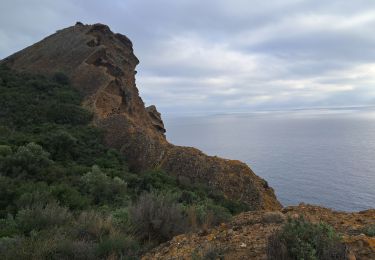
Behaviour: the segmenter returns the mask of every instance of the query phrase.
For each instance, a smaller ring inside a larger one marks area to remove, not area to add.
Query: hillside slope
[[[241,162],[223,159],[206,155],[194,148],[174,146],[167,141],[164,134],[165,130],[161,119],[155,107],[146,109],[135,84],[135,68],[139,61],[133,53],[132,43],[126,36],[112,32],[107,26],[102,24],[86,25],[78,22],[76,25],[59,31],[37,43],[5,59],[0,62],[17,71],[52,75],[57,72],[61,72],[67,75],[72,83],[83,96],[83,105],[95,114],[93,123],[105,131],[105,142],[107,146],[119,150],[127,162],[131,170],[138,172],[156,168],[161,169],[172,175],[191,183],[204,183],[213,188],[222,192],[229,199],[246,203],[251,210],[264,209],[277,209],[281,207],[275,196],[273,189],[262,179],[255,175],[247,165]]]

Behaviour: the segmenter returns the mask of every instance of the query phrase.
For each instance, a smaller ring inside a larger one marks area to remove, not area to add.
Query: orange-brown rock
[[[299,206],[287,207],[280,211],[256,211],[243,213],[233,218],[231,222],[211,229],[206,232],[200,232],[176,236],[172,240],[157,247],[143,257],[144,260],[153,259],[191,259],[195,256],[201,256],[213,250],[224,255],[224,259],[267,259],[266,254],[266,246],[268,237],[281,226],[287,217],[303,216],[310,221],[315,223],[323,221],[333,226],[337,232],[343,235],[344,242],[348,245],[350,253],[352,259],[363,260],[375,259],[375,237],[370,237],[362,234],[362,230],[365,226],[375,223],[375,210],[369,210],[356,213],[351,213],[339,212],[316,206],[301,204]]]
[[[105,130],[105,141],[108,146],[120,150],[128,162],[130,169],[137,172],[155,168],[164,169],[167,173],[188,178],[195,182],[202,182],[223,192],[228,198],[241,201],[248,204],[253,209],[277,209],[281,207],[274,194],[273,189],[268,186],[266,182],[254,174],[249,167],[242,163],[208,156],[193,148],[174,146],[166,141],[164,125],[160,115],[154,106],[146,108],[138,92],[135,81],[135,68],[139,62],[134,54],[131,41],[125,36],[111,31],[108,26],[102,24],[86,25],[79,23],[75,25],[59,31],[37,43],[8,57],[1,62],[16,70],[47,75],[52,75],[57,72],[61,72],[67,75],[73,84],[84,96],[83,105],[92,111],[95,116],[93,123]]]

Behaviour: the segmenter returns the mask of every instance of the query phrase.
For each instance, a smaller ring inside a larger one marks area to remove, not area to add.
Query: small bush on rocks
[[[269,237],[267,248],[267,255],[269,260],[290,260],[294,259],[315,260],[329,260],[333,259],[342,260],[347,259],[347,247],[342,243],[339,235],[337,235],[332,227],[324,223],[314,224],[307,221],[303,218],[299,218],[297,219],[289,219],[282,229]]]
[[[372,224],[365,226],[362,231],[363,231],[364,234],[371,237],[375,237],[375,224]]]
[[[267,224],[276,223],[283,223],[285,220],[285,216],[280,212],[277,211],[273,212],[267,212],[263,215],[262,219],[262,223],[269,223]]]

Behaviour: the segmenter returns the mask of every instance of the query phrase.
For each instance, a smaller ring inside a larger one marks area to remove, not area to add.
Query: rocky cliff
[[[153,168],[158,168],[191,182],[200,182],[223,192],[228,198],[246,203],[254,210],[261,209],[278,209],[282,207],[275,197],[273,189],[267,185],[267,182],[255,175],[248,166],[240,162],[209,156],[194,148],[174,146],[166,140],[164,125],[160,115],[155,106],[146,107],[139,95],[135,80],[136,67],[139,62],[134,54],[131,41],[124,35],[112,32],[108,26],[102,24],[84,25],[79,22],[74,26],[61,30],[37,43],[0,61],[15,70],[50,75],[60,72],[66,74],[73,85],[81,92],[84,97],[83,105],[94,112],[94,124],[105,130],[105,141],[108,146],[119,150],[127,160],[131,169],[138,172]]]

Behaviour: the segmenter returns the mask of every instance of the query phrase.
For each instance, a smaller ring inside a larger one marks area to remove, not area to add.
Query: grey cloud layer
[[[52,1],[42,0],[18,1],[11,0],[1,2],[0,31],[0,57],[4,57],[32,43],[62,27],[68,26],[79,20],[85,23],[101,22],[110,25],[113,30],[128,35],[134,43],[136,54],[141,60],[136,80],[146,104],[155,104],[165,113],[224,112],[319,106],[375,105],[375,32],[375,3],[371,0],[344,1],[340,0],[320,1],[287,0],[283,1],[251,1],[247,0],[225,1],[170,0],[80,1]]]

